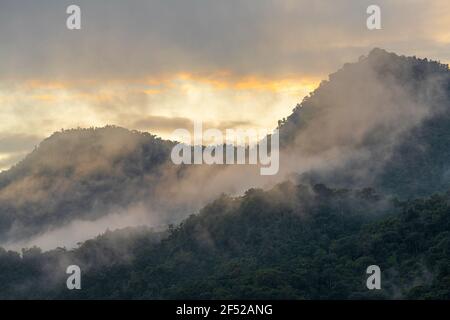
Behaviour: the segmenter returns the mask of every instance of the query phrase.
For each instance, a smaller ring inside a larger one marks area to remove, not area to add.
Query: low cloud
[[[159,228],[158,214],[150,214],[149,209],[140,204],[135,204],[126,209],[111,209],[110,213],[96,220],[85,220],[77,219],[67,224],[24,240],[17,241],[13,239],[0,245],[2,247],[9,250],[19,251],[23,248],[29,248],[37,246],[44,250],[50,250],[60,246],[69,249],[77,247],[78,243],[94,238],[108,230],[112,230],[121,229],[126,227],[149,226]]]

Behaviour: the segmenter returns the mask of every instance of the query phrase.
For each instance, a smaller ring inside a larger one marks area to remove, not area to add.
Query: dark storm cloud
[[[366,8],[372,1],[363,1],[247,0],[212,1],[198,0],[141,0],[115,1],[97,0],[59,1],[1,0],[0,7],[0,67],[3,77],[41,78],[46,77],[69,79],[90,78],[98,79],[146,77],[183,71],[194,72],[210,72],[227,70],[237,75],[246,74],[280,75],[291,74],[314,75],[327,73],[346,61],[367,52],[370,47],[390,44],[388,48],[394,50],[407,43],[410,51],[417,53],[417,46],[412,46],[416,40],[422,40],[427,37],[429,29],[433,29],[433,20],[428,19],[436,9],[448,9],[444,1],[435,1],[431,4],[425,1],[378,1],[383,11],[383,30],[371,32],[366,29]],[[76,3],[82,9],[82,30],[72,31],[66,29],[66,6]],[[443,52],[442,45],[432,42],[424,51]]]

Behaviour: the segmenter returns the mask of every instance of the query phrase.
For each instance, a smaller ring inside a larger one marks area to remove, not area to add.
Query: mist
[[[133,173],[133,179],[119,180],[120,210],[117,205],[107,201],[116,200],[115,196],[93,201],[97,210],[75,212],[61,221],[50,221],[43,232],[37,234],[21,232],[22,223],[15,223],[7,233],[9,237],[0,245],[15,250],[36,245],[46,250],[61,246],[72,248],[79,242],[92,238],[108,229],[145,225],[163,229],[169,224],[180,222],[189,215],[197,213],[202,207],[222,194],[238,196],[251,188],[271,189],[275,184],[288,180],[298,181],[314,172],[315,181],[338,187],[373,187],[377,177],[400,144],[408,138],[409,133],[428,119],[438,116],[444,109],[448,97],[445,90],[449,79],[448,73],[437,73],[435,69],[425,70],[423,78],[415,78],[413,65],[417,60],[397,56],[376,48],[366,57],[361,57],[358,62],[344,65],[338,72],[334,73],[296,107],[291,115],[280,123],[280,170],[275,176],[261,176],[258,165],[173,165],[167,157],[153,169],[143,173]],[[126,166],[116,164],[137,160],[148,137],[136,140],[132,134],[116,135],[112,140],[109,131],[105,131],[95,145],[102,153],[84,152],[78,153],[74,160],[58,150],[59,157],[39,158],[42,165],[53,170],[60,170],[70,164],[71,177],[49,182],[47,177],[41,175],[25,176],[0,190],[0,199],[18,206],[38,202],[45,206],[55,202],[55,197],[62,197],[73,191],[73,177],[77,181],[125,174],[130,175]],[[79,147],[77,139],[72,146],[64,145],[68,149]],[[173,144],[168,144],[164,150],[168,151]]]

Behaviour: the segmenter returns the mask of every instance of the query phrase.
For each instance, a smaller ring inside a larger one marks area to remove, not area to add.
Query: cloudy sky
[[[101,126],[112,124],[154,133],[167,138],[175,128],[191,128],[190,120],[197,119],[217,128],[274,128],[278,120],[287,116],[299,101],[345,62],[355,61],[374,47],[380,47],[401,54],[425,57],[450,63],[450,2],[446,0],[271,0],[70,0],[0,0],[0,170],[7,168],[19,160],[43,138],[62,128]],[[370,31],[366,28],[367,8],[371,3],[381,6],[382,29]],[[67,30],[66,25],[66,9],[72,3],[81,7],[81,30]]]

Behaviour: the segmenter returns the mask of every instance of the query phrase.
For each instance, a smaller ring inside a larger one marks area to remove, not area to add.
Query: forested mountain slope
[[[285,153],[292,153],[294,158],[313,157],[326,160],[326,164],[305,172],[301,172],[305,181],[320,182],[343,187],[371,186],[384,193],[412,197],[445,191],[450,188],[450,72],[447,65],[425,59],[401,56],[378,49],[374,49],[365,57],[361,57],[358,62],[346,64],[339,70],[334,73],[296,107],[288,118],[280,122],[281,142],[285,149]]]
[[[169,228],[167,234],[159,234],[145,229],[110,232],[71,251],[59,249],[44,253],[34,249],[24,251],[22,259],[17,253],[0,251],[0,298],[113,298],[191,299],[195,298],[244,299],[340,299],[421,298],[450,299],[450,193],[404,202],[380,197],[373,189],[355,191],[340,189],[330,189],[321,184],[313,187],[284,183],[269,191],[249,190],[243,197],[233,198],[224,196],[207,206],[197,215],[190,217],[179,226]],[[65,268],[70,264],[80,265],[82,272],[82,290],[67,291]],[[366,268],[374,263],[382,269],[382,289],[370,291],[366,288]]]

